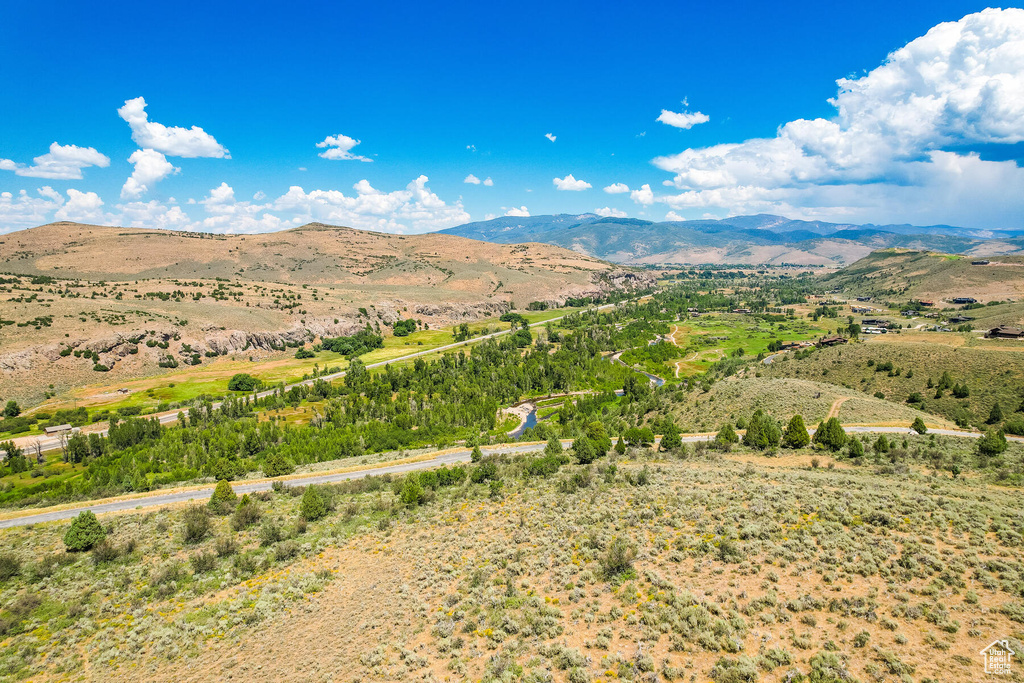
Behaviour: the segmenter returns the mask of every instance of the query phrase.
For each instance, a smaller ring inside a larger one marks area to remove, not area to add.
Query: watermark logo
[[[1000,640],[996,640],[980,651],[984,658],[985,674],[1001,674],[1006,675],[1010,674],[1011,668],[1011,659],[1015,652],[1011,649],[1007,640],[1004,639]]]

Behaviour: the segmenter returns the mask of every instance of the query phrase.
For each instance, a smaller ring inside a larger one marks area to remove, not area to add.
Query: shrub
[[[222,479],[218,483],[208,503],[208,508],[216,514],[224,515],[230,513],[237,503],[237,497],[230,484],[227,480]]]
[[[632,564],[636,557],[636,551],[626,539],[620,536],[616,536],[609,545],[606,551],[600,558],[601,565],[606,577],[613,578],[632,569]]]
[[[184,528],[183,531],[183,539],[186,544],[194,544],[203,540],[211,530],[211,524],[206,506],[196,505],[186,509],[183,515]]]
[[[326,502],[318,487],[310,483],[305,489],[300,505],[300,514],[308,521],[314,521],[321,518],[326,514],[327,510]]]
[[[711,671],[710,676],[715,683],[756,683],[760,677],[754,662],[747,657],[742,656],[738,659],[720,658]]]
[[[190,563],[194,574],[202,574],[213,570],[216,566],[216,560],[217,556],[213,553],[207,553],[201,552],[193,555],[189,558]]]
[[[544,452],[546,456],[560,456],[563,452],[563,447],[560,441],[556,436],[552,436],[548,441],[545,447]]]
[[[92,548],[92,559],[95,565],[98,565],[116,560],[120,554],[120,550],[106,539],[104,539]]]
[[[920,416],[917,416],[911,426],[911,430],[912,429],[919,434],[924,434],[927,432],[927,428],[924,422]]]
[[[259,535],[261,546],[267,546],[272,545],[283,539],[284,535],[283,531],[280,526],[271,520],[266,520],[261,527]]]
[[[987,424],[996,424],[1000,422],[1004,419],[1004,416],[999,402],[996,402],[991,409],[990,414],[987,420]]]
[[[248,528],[256,523],[260,520],[261,514],[258,505],[247,494],[242,496],[236,509],[232,517],[231,524],[232,528],[236,531],[240,531]]]
[[[400,493],[400,499],[403,505],[411,508],[420,504],[424,498],[424,491],[420,484],[412,477],[408,477]]]
[[[21,568],[21,562],[17,556],[10,552],[0,553],[0,582],[6,581],[20,574]]]
[[[63,540],[68,550],[75,552],[87,551],[105,538],[106,532],[92,511],[86,510],[77,516],[66,533]]]
[[[784,432],[782,439],[782,445],[788,448],[796,449],[806,447],[810,442],[810,436],[803,419],[802,415],[796,414],[790,420]]]
[[[315,357],[315,353],[312,351],[303,347],[298,349],[295,354],[295,359],[307,359]]]

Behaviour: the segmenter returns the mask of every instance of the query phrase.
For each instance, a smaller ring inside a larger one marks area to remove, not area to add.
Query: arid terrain
[[[559,305],[568,297],[596,297],[653,283],[651,277],[549,245],[494,245],[446,235],[397,236],[321,225],[310,225],[270,235],[231,236],[58,223],[0,236],[0,274],[0,312],[0,398],[33,402],[89,383],[111,384],[164,371],[158,364],[210,363],[222,358],[259,361],[283,356],[283,350],[322,337],[351,334],[369,325],[377,329],[411,317],[434,329],[496,316],[513,307],[536,301]]]

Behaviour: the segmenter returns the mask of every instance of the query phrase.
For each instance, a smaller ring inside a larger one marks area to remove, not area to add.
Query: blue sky
[[[763,3],[445,3],[444,8],[402,3],[248,4],[7,2],[0,28],[0,62],[8,65],[0,98],[0,232],[60,219],[234,232],[282,229],[313,220],[398,232],[421,232],[505,214],[599,211],[661,221],[760,212],[851,222],[949,223],[977,228],[1024,228],[1024,176],[1018,166],[1024,123],[1024,10],[983,11],[985,4],[957,2],[786,3],[784,8]]]

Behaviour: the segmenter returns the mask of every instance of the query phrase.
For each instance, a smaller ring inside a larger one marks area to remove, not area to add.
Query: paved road
[[[95,503],[68,509],[56,510],[15,518],[0,520],[0,529],[74,518],[83,510],[90,510],[98,514],[156,507],[189,501],[203,502],[209,499],[215,487],[215,485],[170,493],[160,493],[129,499]],[[288,485],[303,486],[311,484],[332,483],[374,475],[397,474],[461,462],[470,462],[471,450],[465,449],[444,453],[430,460],[411,462],[356,471],[330,474],[316,474],[283,481]],[[511,445],[487,449],[487,454],[514,454],[542,450],[545,444]],[[236,482],[232,487],[237,494],[243,494],[271,490],[273,484],[269,479],[250,483]]]
[[[96,513],[105,513],[157,507],[189,501],[202,502],[209,498],[215,488],[212,484],[205,487],[170,493],[157,493],[132,499],[105,502],[101,501],[67,509],[46,511],[15,518],[0,520],[0,529],[73,518],[83,510],[91,510]],[[444,453],[432,459],[349,472],[329,474],[316,474],[284,480],[288,486],[304,486],[310,484],[330,483],[390,473],[399,474],[461,462],[469,462],[471,451],[466,448]],[[487,454],[517,454],[542,451],[546,444],[511,444],[485,448]],[[845,426],[847,433],[917,434],[908,427],[867,426]],[[233,489],[239,494],[270,490],[273,484],[269,479],[250,483],[241,482],[233,484]],[[929,429],[928,434],[978,438],[983,434],[958,430],[938,429]],[[714,434],[685,434],[680,437],[685,444],[713,440]],[[1024,437],[1007,436],[1008,440],[1024,442]],[[572,440],[562,440],[564,446],[571,446]]]
[[[367,370],[453,349],[509,334],[513,330],[505,329],[470,339],[412,353],[392,359],[377,362],[366,365]],[[30,436],[13,439],[14,443],[29,455],[35,454],[37,442],[44,453],[60,449],[62,445],[61,437]],[[345,377],[346,371],[335,373],[286,385],[285,390],[298,386],[311,386],[318,380],[331,381]],[[177,422],[179,410],[144,416],[149,418],[156,417],[162,426]],[[530,324],[530,327],[536,327],[563,319],[565,315]],[[274,388],[256,393],[256,398],[263,398],[274,393],[278,389]],[[98,433],[106,437],[107,428],[96,429],[88,429],[88,433]],[[613,307],[618,304],[604,304],[595,308],[601,310]],[[222,403],[214,402],[213,408],[219,407]]]

